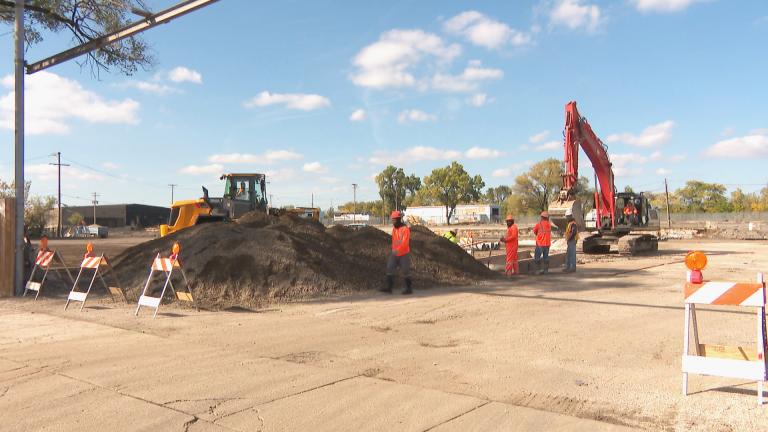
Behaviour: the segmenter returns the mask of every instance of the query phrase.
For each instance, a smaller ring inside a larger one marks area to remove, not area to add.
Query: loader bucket
[[[551,223],[559,228],[562,234],[564,233],[567,224],[566,211],[570,209],[580,232],[584,230],[584,220],[582,202],[578,199],[562,201],[558,200],[551,202],[548,209],[550,223]]]

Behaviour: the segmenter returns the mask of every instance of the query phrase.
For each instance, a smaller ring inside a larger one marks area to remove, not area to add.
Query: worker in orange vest
[[[402,222],[402,212],[395,210],[390,215],[393,224],[391,252],[388,259],[386,271],[386,287],[381,289],[380,291],[391,294],[394,282],[394,278],[398,268],[404,278],[406,287],[402,292],[403,295],[412,294],[412,282],[410,276],[410,229]]]
[[[540,215],[542,219],[534,226],[533,231],[536,237],[536,244],[534,258],[537,274],[544,274],[548,273],[549,265],[549,251],[551,244],[551,225],[549,221],[549,216],[547,211],[543,211]]]
[[[507,231],[505,236],[499,240],[505,244],[506,253],[505,272],[506,276],[519,275],[518,257],[518,228],[515,223],[514,218],[512,214],[507,214],[506,219]]]
[[[634,208],[633,204],[631,202],[627,203],[623,209],[623,223],[626,224],[631,224],[631,219],[634,212]]]

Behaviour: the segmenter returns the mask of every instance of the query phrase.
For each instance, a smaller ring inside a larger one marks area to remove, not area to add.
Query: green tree
[[[74,212],[68,216],[67,219],[67,223],[71,226],[79,225],[83,219],[83,215],[78,212]]]
[[[756,194],[750,193],[745,193],[739,188],[738,188],[730,194],[730,207],[732,211],[737,212],[749,212],[753,211],[753,207],[759,200]]]
[[[0,198],[11,198],[15,197],[15,182],[8,183],[0,179]],[[29,193],[31,186],[31,181],[26,181],[24,186],[25,202],[29,201]]]
[[[148,11],[145,1],[138,0],[35,0],[25,4],[25,30],[27,44],[34,44],[43,41],[45,33],[69,33],[77,44],[87,43],[137,20],[136,11]],[[89,65],[93,74],[97,75],[100,70],[108,71],[112,68],[116,68],[126,75],[130,75],[137,71],[138,67],[147,68],[153,63],[149,47],[143,40],[135,36],[109,44],[86,55],[80,66]],[[14,9],[15,1],[0,0],[0,21],[10,25],[14,20]]]
[[[551,202],[562,187],[562,176],[563,172],[562,163],[557,159],[551,158],[534,164],[527,172],[520,175],[515,179],[515,183],[513,187],[513,194],[509,200],[509,206],[512,211],[519,214],[525,214],[538,213],[547,209],[550,202]]]
[[[483,202],[490,204],[499,204],[505,202],[512,193],[512,188],[505,185],[501,185],[496,187],[489,187],[486,191],[483,197]]]
[[[624,189],[624,192],[627,193],[635,193],[632,187],[628,185],[626,185]]]
[[[24,217],[27,228],[30,235],[35,236],[41,235],[45,229],[48,217],[54,207],[56,201],[54,197],[50,196],[33,196],[28,201],[25,207],[25,213]]]
[[[389,209],[394,209],[405,210],[421,187],[421,180],[416,175],[412,174],[407,176],[401,167],[399,168],[389,165],[380,173],[376,176],[375,180],[378,186],[380,196]]]
[[[678,209],[688,212],[726,212],[730,210],[729,202],[725,195],[727,189],[724,185],[715,183],[707,183],[696,180],[689,180],[684,187],[675,191],[675,195]]]
[[[425,177],[423,187],[428,195],[432,197],[438,202],[445,207],[446,215],[446,219],[449,225],[457,205],[461,203],[467,203],[479,200],[482,195],[482,189],[485,185],[480,174],[472,177],[465,171],[463,166],[454,160],[451,165],[441,168],[434,169],[429,176]]]

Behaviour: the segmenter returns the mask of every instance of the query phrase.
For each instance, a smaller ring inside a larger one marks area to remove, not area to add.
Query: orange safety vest
[[[551,243],[551,226],[549,220],[543,220],[536,224],[533,230],[534,234],[536,234],[536,246],[550,247]]]
[[[631,207],[624,207],[623,212],[624,215],[631,215],[633,210],[632,209]]]
[[[410,252],[410,229],[404,225],[399,228],[393,228],[392,233],[392,251],[395,252],[396,256],[404,256]]]
[[[504,240],[507,252],[512,250],[517,251],[518,247],[518,227],[514,224],[508,227],[506,238],[505,236]]]

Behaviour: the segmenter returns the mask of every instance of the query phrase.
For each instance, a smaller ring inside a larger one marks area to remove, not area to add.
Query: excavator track
[[[658,239],[656,236],[649,234],[628,234],[618,239],[618,252],[622,255],[635,255],[645,253],[652,253],[658,251]]]

